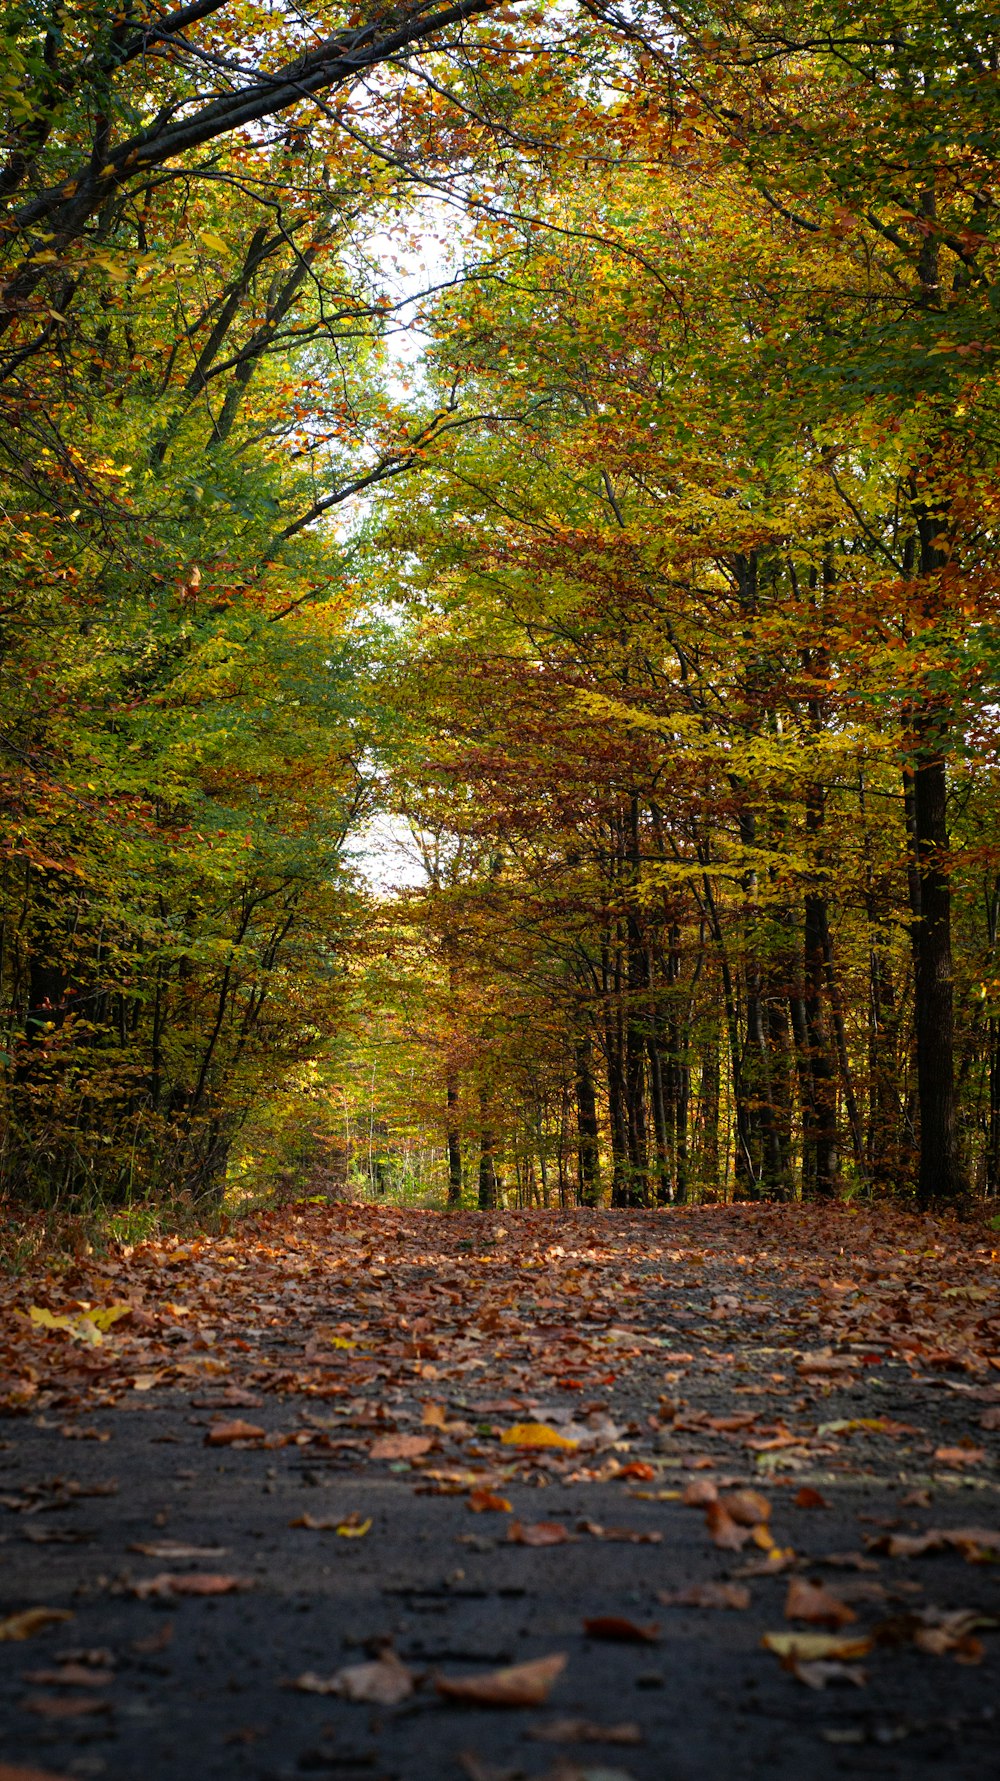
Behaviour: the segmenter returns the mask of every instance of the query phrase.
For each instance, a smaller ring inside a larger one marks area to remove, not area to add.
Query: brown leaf
[[[661,1635],[658,1623],[641,1624],[623,1616],[610,1615],[585,1618],[583,1622],[584,1631],[589,1637],[616,1642],[639,1643],[657,1643]]]
[[[114,1669],[89,1666],[81,1663],[67,1662],[58,1668],[24,1672],[21,1679],[32,1686],[51,1687],[107,1687],[114,1681]]]
[[[830,1505],[820,1492],[811,1486],[802,1486],[797,1492],[793,1500],[794,1506],[801,1509],[828,1509]]]
[[[527,1733],[529,1737],[538,1741],[556,1743],[599,1743],[623,1746],[637,1746],[643,1742],[643,1732],[636,1722],[626,1722],[605,1726],[583,1718],[560,1718],[530,1727]]]
[[[1000,1406],[995,1406],[984,1411],[980,1418],[980,1425],[984,1430],[992,1432],[1000,1431]]]
[[[821,1584],[815,1584],[799,1577],[793,1577],[789,1582],[785,1602],[784,1611],[786,1619],[803,1620],[810,1624],[836,1629],[856,1621],[857,1616],[847,1604]]]
[[[414,1692],[415,1684],[413,1673],[391,1650],[385,1650],[376,1660],[344,1667],[326,1679],[312,1672],[306,1672],[289,1685],[301,1692],[338,1696],[347,1700],[387,1706],[397,1705]]]
[[[666,1606],[742,1610],[748,1609],[751,1604],[751,1592],[746,1586],[738,1583],[713,1580],[687,1586],[677,1591],[661,1590],[657,1592],[657,1601]]]
[[[892,1557],[914,1557],[948,1549],[960,1550],[970,1562],[978,1562],[987,1557],[1000,1556],[1000,1531],[977,1527],[953,1529],[930,1529],[915,1536],[887,1533],[871,1539],[869,1543],[873,1551],[883,1552]]]
[[[705,1507],[716,1502],[718,1495],[718,1487],[712,1480],[701,1478],[689,1480],[682,1494],[681,1501],[686,1506]]]
[[[434,1444],[433,1437],[425,1436],[400,1434],[381,1437],[374,1442],[370,1450],[370,1458],[374,1460],[400,1460],[417,1458],[428,1452]]]
[[[510,1525],[507,1531],[508,1542],[531,1547],[544,1547],[558,1545],[569,1542],[572,1536],[564,1525],[558,1523],[544,1521],[531,1524],[523,1524],[515,1520]]]
[[[216,1447],[230,1445],[237,1442],[252,1441],[265,1438],[266,1432],[263,1428],[241,1419],[236,1419],[232,1421],[216,1423],[205,1434],[205,1444]]]
[[[724,1494],[718,1498],[719,1507],[727,1513],[734,1522],[743,1527],[753,1528],[769,1520],[771,1509],[770,1501],[760,1493],[751,1489],[740,1489]]]
[[[0,1620],[0,1642],[19,1642],[34,1636],[52,1625],[68,1621],[74,1618],[72,1611],[45,1607],[33,1607],[15,1613]]]
[[[725,1550],[740,1551],[751,1536],[751,1529],[739,1525],[729,1514],[719,1501],[709,1503],[706,1509],[706,1524],[713,1543],[718,1547]]]
[[[138,1581],[131,1586],[131,1593],[142,1601],[153,1598],[168,1599],[174,1596],[215,1596],[232,1593],[241,1589],[253,1587],[253,1580],[225,1574],[203,1573],[160,1573],[152,1578]]]
[[[487,1488],[475,1488],[470,1493],[467,1506],[473,1513],[496,1512],[512,1512],[512,1505],[507,1498]]]
[[[978,1464],[986,1458],[985,1448],[971,1446],[942,1446],[935,1449],[933,1457],[935,1461],[946,1465],[960,1467]]]
[[[566,1654],[559,1653],[473,1677],[453,1677],[437,1676],[434,1681],[437,1692],[445,1698],[471,1702],[475,1704],[516,1707],[537,1706],[545,1703],[555,1682],[566,1666],[568,1660]]]
[[[30,1765],[13,1764],[0,1761],[0,1781],[68,1781],[68,1777]]]
[[[126,1550],[149,1557],[167,1560],[218,1558],[226,1555],[226,1549],[222,1547],[199,1546],[179,1541],[166,1539],[157,1541],[131,1543]]]
[[[848,1664],[839,1661],[823,1660],[804,1662],[792,1659],[784,1665],[797,1679],[814,1690],[822,1690],[832,1682],[859,1687],[867,1686],[868,1674],[860,1665]]]
[[[643,1531],[620,1527],[606,1528],[594,1521],[582,1520],[576,1524],[578,1532],[585,1533],[594,1538],[607,1542],[639,1544],[661,1544],[664,1536],[658,1531]]]
[[[38,1716],[54,1719],[65,1719],[106,1713],[112,1711],[109,1700],[77,1695],[38,1695],[26,1697],[21,1703],[22,1709]]]

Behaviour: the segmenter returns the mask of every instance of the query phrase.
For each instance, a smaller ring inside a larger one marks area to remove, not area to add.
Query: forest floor
[[[989,1228],[841,1209],[719,1208],[626,1213],[446,1214],[304,1204],[246,1222],[222,1236],[159,1241],[0,1282],[5,1380],[0,1390],[0,1780],[330,1776],[345,1781],[717,1781],[717,1777],[996,1775],[1000,1589],[1000,1256]]]

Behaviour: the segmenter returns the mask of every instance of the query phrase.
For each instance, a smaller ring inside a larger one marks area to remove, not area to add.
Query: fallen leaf
[[[802,1486],[797,1492],[793,1500],[794,1506],[801,1509],[828,1509],[830,1505],[820,1492],[811,1486]]]
[[[13,1764],[0,1761],[0,1781],[68,1781],[68,1777],[29,1765]]]
[[[22,1709],[38,1716],[54,1719],[75,1718],[111,1712],[109,1700],[77,1695],[68,1696],[58,1695],[38,1695],[25,1697],[21,1703]]]
[[[447,1423],[447,1414],[444,1406],[431,1402],[424,1405],[421,1421],[426,1426],[444,1429]]]
[[[835,1629],[855,1622],[857,1617],[853,1610],[842,1600],[820,1584],[815,1584],[799,1577],[793,1577],[789,1582],[784,1609],[785,1617]]]
[[[700,1478],[690,1480],[686,1486],[680,1499],[685,1506],[700,1507],[705,1507],[716,1502],[719,1494],[717,1485],[711,1480]]]
[[[76,1662],[66,1662],[58,1668],[24,1672],[21,1679],[32,1686],[49,1687],[81,1687],[88,1688],[109,1686],[114,1680],[114,1670],[109,1668],[92,1666]]]
[[[72,1611],[45,1607],[33,1607],[15,1613],[0,1620],[0,1642],[17,1642],[29,1639],[52,1625],[69,1621],[74,1618]]]
[[[643,1742],[643,1732],[636,1722],[624,1722],[605,1726],[583,1718],[561,1718],[530,1727],[526,1735],[538,1741],[554,1743],[599,1743],[623,1746],[637,1746]]]
[[[761,1644],[781,1658],[803,1663],[832,1660],[847,1661],[865,1656],[872,1650],[873,1638],[863,1635],[854,1637],[830,1634],[796,1633],[764,1633]]]
[[[970,1562],[979,1562],[988,1557],[1000,1556],[1000,1531],[977,1527],[953,1529],[930,1529],[919,1535],[888,1533],[872,1538],[867,1542],[872,1550],[885,1553],[891,1557],[914,1557],[949,1549],[960,1550]]]
[[[743,1610],[751,1606],[751,1593],[746,1586],[738,1583],[712,1580],[699,1584],[693,1584],[676,1591],[664,1590],[657,1591],[657,1599],[662,1605],[701,1608]]]
[[[301,1692],[338,1696],[350,1701],[389,1706],[397,1705],[414,1692],[415,1684],[413,1673],[391,1650],[386,1650],[375,1660],[343,1667],[327,1679],[312,1672],[306,1672],[289,1685]]]
[[[241,1419],[236,1419],[232,1421],[214,1424],[205,1434],[205,1444],[211,1446],[226,1446],[236,1442],[251,1441],[265,1438],[266,1433],[265,1429]]]
[[[473,1677],[453,1677],[437,1676],[434,1681],[437,1692],[445,1698],[485,1705],[520,1707],[543,1705],[568,1661],[566,1654],[558,1653]]]
[[[867,1673],[861,1666],[835,1661],[823,1661],[803,1662],[792,1660],[784,1666],[800,1681],[814,1690],[821,1690],[833,1683],[863,1687],[867,1685]]]
[[[594,1538],[607,1542],[639,1544],[661,1544],[664,1536],[658,1531],[643,1531],[620,1527],[605,1528],[600,1524],[591,1521],[583,1520],[577,1523],[577,1530]]]
[[[401,1434],[381,1437],[372,1444],[369,1457],[373,1460],[400,1460],[417,1458],[428,1452],[434,1444],[433,1437]]]
[[[717,1500],[707,1505],[705,1518],[708,1531],[714,1544],[724,1550],[740,1551],[751,1536],[751,1529],[740,1525],[734,1520]]]
[[[470,1493],[467,1506],[473,1513],[496,1512],[512,1512],[512,1504],[508,1499],[497,1493],[486,1488],[475,1488]]]
[[[126,1550],[148,1557],[169,1560],[220,1558],[226,1555],[227,1548],[192,1545],[181,1541],[165,1539],[157,1541],[131,1543]]]
[[[568,1438],[546,1425],[539,1422],[516,1423],[501,1434],[501,1444],[523,1447],[543,1449],[548,1448],[575,1452],[579,1443]]]
[[[507,1537],[508,1542],[531,1547],[544,1547],[558,1545],[569,1542],[572,1537],[566,1527],[559,1523],[543,1521],[531,1524],[523,1524],[515,1520],[508,1526]]]
[[[727,1513],[734,1522],[741,1526],[753,1528],[769,1520],[771,1509],[770,1501],[760,1493],[751,1489],[741,1489],[721,1495],[718,1499],[719,1507]]]
[[[94,1346],[102,1344],[104,1334],[119,1320],[131,1315],[132,1307],[128,1304],[113,1304],[106,1307],[87,1310],[71,1314],[55,1314],[42,1307],[31,1305],[27,1314],[31,1323],[37,1328],[67,1332],[75,1339]]]
[[[585,1618],[583,1622],[584,1631],[589,1637],[616,1642],[651,1644],[659,1642],[660,1628],[658,1623],[641,1624],[625,1617],[610,1615]]]
[[[1000,1406],[995,1406],[984,1411],[980,1418],[980,1425],[984,1430],[994,1432],[1000,1431]]]
[[[962,1467],[981,1463],[986,1457],[985,1448],[970,1446],[942,1446],[935,1449],[933,1457],[936,1462],[952,1466]]]
[[[160,1573],[152,1578],[138,1581],[132,1584],[131,1593],[142,1601],[154,1598],[167,1599],[173,1596],[215,1596],[232,1593],[241,1589],[254,1587],[252,1580],[224,1574],[200,1573]]]

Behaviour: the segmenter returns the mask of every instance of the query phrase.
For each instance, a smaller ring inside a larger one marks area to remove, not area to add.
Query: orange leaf
[[[565,1526],[557,1523],[544,1521],[532,1524],[522,1524],[516,1520],[508,1527],[507,1538],[509,1542],[531,1547],[540,1547],[558,1545],[569,1541],[571,1536]]]
[[[784,1610],[786,1619],[803,1620],[810,1624],[827,1627],[834,1630],[856,1621],[857,1615],[847,1604],[822,1585],[812,1583],[800,1577],[794,1577],[789,1581]]]
[[[568,1660],[566,1654],[559,1653],[474,1677],[458,1678],[439,1676],[434,1679],[437,1692],[446,1698],[486,1705],[518,1707],[538,1706],[544,1704]]]
[[[263,1428],[241,1419],[236,1419],[230,1422],[216,1423],[206,1433],[205,1444],[212,1446],[225,1446],[238,1442],[264,1439],[266,1432]]]

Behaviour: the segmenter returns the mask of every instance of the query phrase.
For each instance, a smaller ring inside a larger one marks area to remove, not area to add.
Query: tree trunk
[[[450,1208],[460,1207],[462,1198],[462,1169],[460,1131],[458,1117],[459,1096],[457,1079],[454,1073],[448,1072],[446,1086],[447,1114],[448,1192],[447,1203]]]

